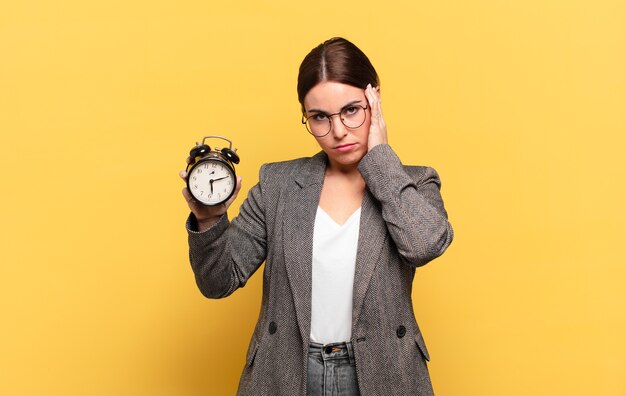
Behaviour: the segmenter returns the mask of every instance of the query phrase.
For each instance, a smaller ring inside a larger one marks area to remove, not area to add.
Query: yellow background
[[[626,395],[626,210],[626,157],[626,3],[620,0],[433,1],[281,2],[137,1],[2,1],[0,10],[0,168],[2,185],[0,251],[0,395],[230,395],[235,390],[260,302],[260,276],[227,300],[205,300],[197,290],[187,258],[184,223],[187,213],[178,173],[191,146],[206,133],[231,136],[242,159],[237,171],[244,177],[244,190],[233,207],[233,216],[263,163],[311,155],[318,149],[301,125],[295,88],[298,64],[311,47],[336,34],[350,38],[368,54],[381,75],[383,103],[391,143],[405,163],[431,165],[442,175],[442,192],[457,238],[444,256],[419,270],[414,284],[415,309],[433,359],[429,366],[437,395]]]

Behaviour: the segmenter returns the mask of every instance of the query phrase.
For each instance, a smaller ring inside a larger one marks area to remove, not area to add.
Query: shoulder
[[[299,184],[303,183],[306,184],[311,181],[320,179],[323,175],[327,159],[323,152],[320,152],[311,157],[305,157],[283,161],[264,164],[261,168],[259,180],[262,184],[273,183],[284,184],[290,180],[294,180]]]
[[[277,162],[268,163],[261,165],[259,181],[266,182],[269,180],[283,180],[292,179],[298,175],[301,174],[311,160],[312,157],[304,157],[300,158]]]
[[[404,174],[408,175],[412,182],[419,186],[426,183],[434,183],[440,186],[440,180],[438,174],[433,167],[426,166],[404,165],[391,146],[387,144],[380,144],[369,151],[361,161],[359,168],[364,175],[369,175],[372,179],[389,180],[398,177],[406,181]]]
[[[271,174],[275,176],[296,174],[310,161],[312,157],[303,157],[300,158],[283,161],[267,163],[263,164],[261,168],[261,173]]]

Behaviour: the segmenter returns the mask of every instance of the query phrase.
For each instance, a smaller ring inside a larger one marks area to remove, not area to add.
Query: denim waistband
[[[350,364],[354,364],[354,354],[352,344],[351,342],[342,342],[326,344],[322,344],[311,342],[309,345],[309,354],[320,354],[321,359],[325,360],[329,360],[348,359]]]

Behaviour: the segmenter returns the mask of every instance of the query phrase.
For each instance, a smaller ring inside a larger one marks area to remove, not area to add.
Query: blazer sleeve
[[[381,144],[369,151],[360,162],[359,169],[365,180],[368,188],[381,205],[382,216],[401,257],[411,266],[421,266],[441,255],[453,240],[453,230],[449,222],[440,193],[441,182],[436,171],[429,167],[404,167],[390,145]]]
[[[194,215],[190,214],[186,224],[188,234],[189,252],[190,263],[198,286],[203,295],[209,298],[222,298],[231,294],[237,289],[244,286],[251,275],[256,271],[266,258],[267,244],[262,185],[261,181],[264,171],[262,166],[260,180],[250,191],[246,199],[240,208],[240,214],[230,222],[226,213],[214,226],[203,232],[198,232]]]

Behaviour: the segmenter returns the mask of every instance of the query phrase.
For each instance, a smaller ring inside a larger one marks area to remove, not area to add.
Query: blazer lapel
[[[312,250],[314,223],[323,183],[327,160],[326,154],[320,152],[304,165],[302,170],[294,178],[295,184],[288,190],[283,219],[283,231],[285,263],[288,278],[294,301],[297,320],[303,342],[310,338],[312,259]],[[362,202],[353,293],[353,330],[361,312],[367,290],[387,235],[386,226],[382,217],[379,203],[367,189]]]
[[[356,263],[353,293],[353,314],[352,318],[353,328],[353,332],[361,312],[367,290],[369,284],[376,265],[379,261],[380,252],[384,244],[387,233],[386,226],[381,214],[380,204],[366,188],[361,208],[361,212]]]
[[[316,213],[319,202],[327,160],[325,153],[321,152],[305,163],[302,170],[296,176],[294,185],[289,189],[283,219],[283,226],[285,265],[294,301],[297,320],[303,341],[308,340],[310,335],[311,302],[312,256],[313,231]]]

